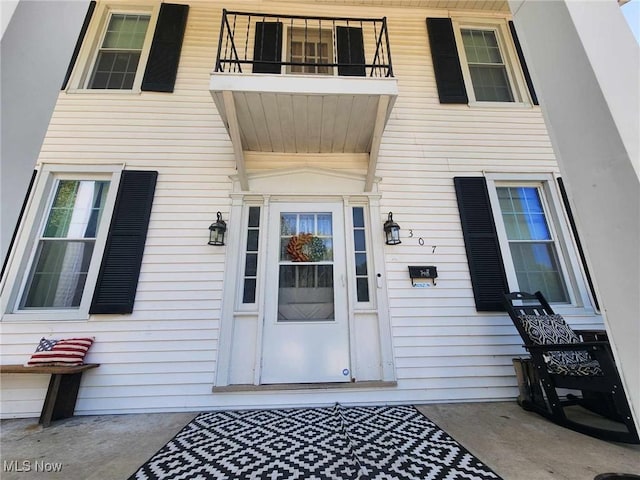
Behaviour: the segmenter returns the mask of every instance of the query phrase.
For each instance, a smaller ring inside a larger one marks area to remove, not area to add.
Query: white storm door
[[[325,203],[294,204],[271,203],[269,217],[267,282],[263,339],[261,383],[294,383],[347,382],[351,380],[345,259],[344,217],[341,204]]]

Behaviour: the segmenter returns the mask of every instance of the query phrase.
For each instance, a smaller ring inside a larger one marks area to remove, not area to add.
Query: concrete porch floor
[[[599,473],[619,472],[640,474],[640,445],[629,445],[602,441],[559,427],[537,415],[523,410],[514,402],[438,404],[418,406],[419,410],[506,480],[591,480]],[[132,474],[197,414],[195,413],[82,416],[56,422],[50,428],[42,429],[37,423],[37,419],[2,420],[0,436],[1,478],[5,480],[51,479],[88,480],[124,480]],[[60,472],[43,472],[41,467],[55,469],[57,463],[61,464]],[[36,461],[41,469],[36,472]]]

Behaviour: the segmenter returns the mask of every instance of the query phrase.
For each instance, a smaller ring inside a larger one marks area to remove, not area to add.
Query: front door
[[[272,203],[270,210],[270,225],[268,235],[268,277],[266,293],[262,361],[261,383],[347,382],[351,379],[345,261],[344,220],[342,205],[337,203],[310,203],[306,204]]]

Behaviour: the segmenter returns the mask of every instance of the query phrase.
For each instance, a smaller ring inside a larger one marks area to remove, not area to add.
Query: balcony
[[[244,176],[244,152],[273,152],[305,154],[335,153],[369,153],[369,189],[374,174],[379,144],[398,92],[392,66],[386,19],[314,17],[235,12],[223,10],[215,68],[211,75],[210,91],[233,143],[240,176]]]

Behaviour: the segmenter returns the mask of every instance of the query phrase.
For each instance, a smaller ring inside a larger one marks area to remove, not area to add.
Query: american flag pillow
[[[58,365],[63,366],[77,366],[84,364],[84,358],[88,350],[92,344],[95,338],[75,338],[55,340],[42,338],[36,350],[27,363],[27,366]]]

